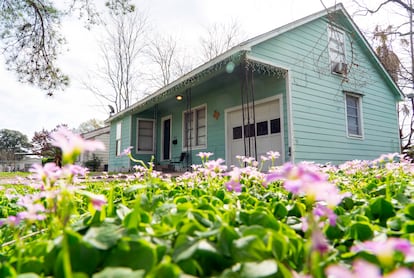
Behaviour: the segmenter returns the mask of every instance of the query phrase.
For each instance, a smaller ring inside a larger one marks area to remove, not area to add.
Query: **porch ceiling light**
[[[181,95],[176,95],[176,99],[177,101],[181,101],[183,98],[183,96]]]

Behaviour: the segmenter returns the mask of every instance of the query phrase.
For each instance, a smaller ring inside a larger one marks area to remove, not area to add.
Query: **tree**
[[[202,51],[202,58],[205,62],[212,59],[239,43],[243,40],[243,33],[241,30],[240,24],[236,21],[233,21],[228,24],[220,24],[216,23],[210,26],[206,30],[206,34],[200,38],[200,40]]]
[[[360,15],[375,14],[387,10],[393,14],[393,24],[384,28],[378,27],[373,31],[373,36],[377,43],[376,48],[374,40],[374,46],[379,57],[382,63],[392,77],[397,83],[406,96],[414,96],[414,31],[413,12],[414,12],[412,0],[389,0],[376,3],[376,5],[370,7],[362,5],[360,1],[352,0],[359,8],[355,15]],[[414,104],[413,100],[407,100],[401,103],[399,108],[400,114],[400,126],[401,152],[406,153],[413,147],[412,140],[414,133],[414,113],[413,115]],[[398,49],[398,57],[393,49]]]
[[[163,36],[160,34],[156,34],[152,40],[151,38],[147,48],[146,53],[150,61],[154,66],[154,70],[150,76],[149,81],[157,88],[163,87],[175,79],[191,70],[192,65],[186,57],[182,55],[181,47],[177,43],[177,39],[171,36]]]
[[[61,160],[62,154],[61,149],[52,145],[52,140],[50,135],[60,127],[67,127],[67,125],[63,124],[56,126],[53,130],[49,131],[43,128],[41,131],[35,132],[33,137],[31,141],[33,153],[43,157],[43,162],[54,162],[61,167]]]
[[[30,147],[27,136],[16,130],[2,129],[0,132],[0,160],[3,161],[18,160],[22,159],[22,153],[26,153],[28,148]]]
[[[60,25],[62,17],[79,12],[79,16],[86,18],[86,25],[89,26],[99,22],[99,15],[92,1],[88,0],[73,0],[68,4],[62,8],[58,8],[57,4],[48,0],[0,0],[0,37],[7,67],[8,69],[17,73],[18,79],[21,82],[32,84],[44,90],[51,96],[56,90],[65,88],[69,81],[68,76],[61,72],[57,64],[57,60],[61,50],[61,46],[66,42],[61,34]],[[127,13],[134,10],[134,5],[130,4],[130,0],[109,0],[105,2],[107,7],[115,13]]]
[[[374,32],[374,39],[379,43],[376,45],[374,44],[375,51],[385,68],[391,76],[393,80],[394,80],[397,84],[399,80],[400,68],[401,63],[397,55],[393,50],[392,45],[392,40],[389,35],[393,27],[389,26],[385,29],[381,29],[378,25]]]
[[[137,11],[129,13],[111,13],[109,17],[107,25],[105,27],[105,37],[100,43],[100,51],[102,58],[102,63],[93,74],[93,79],[91,78],[87,81],[82,84],[104,103],[110,103],[116,113],[130,106],[132,102],[138,98],[138,79],[140,76],[138,69],[138,61],[143,52],[145,46],[144,39],[147,24],[145,15]],[[92,80],[98,79],[99,83]],[[102,88],[102,84],[108,85]],[[106,91],[109,86],[110,91]]]
[[[104,125],[103,121],[93,118],[94,119],[89,119],[89,120],[82,123],[79,126],[75,131],[78,133],[84,133],[100,128],[102,128]]]

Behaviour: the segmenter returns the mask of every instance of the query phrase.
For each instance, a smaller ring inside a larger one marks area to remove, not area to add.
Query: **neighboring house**
[[[106,126],[101,128],[100,128],[81,134],[84,139],[91,140],[101,141],[105,146],[105,150],[99,150],[92,152],[88,152],[82,153],[79,159],[78,163],[84,166],[87,161],[93,160],[95,156],[100,161],[100,165],[97,171],[108,171],[108,163],[110,144],[109,146],[110,138],[110,126]]]
[[[28,155],[23,155],[22,159],[20,160],[0,161],[0,172],[13,172],[17,171],[28,172],[30,168],[31,168],[33,164],[41,164],[41,160],[40,156],[27,154]]]
[[[200,164],[199,152],[214,152],[214,158],[225,158],[228,165],[238,165],[235,155],[253,156],[258,159],[269,150],[278,151],[281,155],[279,163],[290,161],[314,161],[320,163],[331,162],[335,164],[354,159],[373,159],[384,153],[399,152],[400,145],[396,104],[402,97],[402,93],[382,65],[369,44],[341,4],[314,14],[246,41],[204,64],[128,108],[110,117],[107,121],[111,127],[111,135],[109,153],[109,171],[129,170],[133,164],[126,156],[120,156],[121,151],[129,146],[134,146],[132,153],[135,158],[149,161],[153,155],[155,164],[167,165],[177,161],[182,153],[188,154],[183,162],[187,164]]]

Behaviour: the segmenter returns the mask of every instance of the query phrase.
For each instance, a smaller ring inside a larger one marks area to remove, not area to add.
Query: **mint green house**
[[[309,16],[246,41],[204,64],[124,110],[110,117],[107,121],[110,125],[109,171],[126,171],[133,166],[127,157],[118,155],[127,147],[133,146],[132,155],[147,162],[153,155],[157,165],[200,164],[199,152],[213,152],[215,158],[224,158],[228,165],[237,164],[236,155],[252,156],[258,159],[269,150],[277,151],[281,154],[279,163],[304,161],[331,162],[335,164],[354,159],[373,159],[384,153],[399,152],[400,146],[398,127],[397,103],[402,97],[402,93],[382,65],[367,41],[344,8],[339,4],[331,8]]]

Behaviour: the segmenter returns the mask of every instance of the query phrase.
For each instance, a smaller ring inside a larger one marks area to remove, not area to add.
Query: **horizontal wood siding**
[[[126,172],[130,170],[130,159],[126,156],[116,156],[116,128],[117,124],[121,121],[121,151],[132,145],[131,142],[131,121],[132,117],[128,115],[124,117],[119,121],[111,122],[110,136],[109,159],[108,171],[113,172]]]
[[[289,69],[291,84],[290,84],[294,130],[295,161],[307,160],[321,163],[325,162],[340,163],[347,160],[358,159],[374,159],[383,153],[398,152],[399,148],[398,126],[396,106],[396,99],[377,67],[365,48],[356,40],[357,36],[349,31],[350,27],[346,26],[346,57],[350,72],[347,80],[338,75],[332,74],[330,69],[328,53],[328,22],[324,19],[319,19],[252,47],[252,56],[278,64]],[[364,139],[348,138],[346,128],[345,99],[344,90],[362,95],[362,104],[364,135]]]
[[[197,107],[202,105],[206,105],[207,121],[207,147],[202,149],[191,150],[191,164],[200,164],[202,160],[196,155],[200,152],[211,152],[215,155],[210,159],[215,159],[220,158],[225,159],[226,155],[225,144],[225,110],[231,107],[240,106],[241,102],[240,92],[241,88],[239,74],[234,73],[231,77],[227,76],[219,76],[213,81],[192,88],[191,99],[191,107]],[[161,153],[161,119],[167,116],[171,116],[172,122],[172,139],[177,139],[177,144],[171,147],[172,161],[178,161],[181,153],[188,150],[182,147],[182,120],[183,112],[187,110],[187,102],[185,98],[181,101],[171,99],[158,105],[156,116],[157,122],[157,133],[156,162],[162,164],[168,164],[168,161],[160,161]],[[258,100],[279,94],[283,95],[284,102],[286,89],[285,80],[272,76],[263,76],[257,73],[254,82],[255,99]],[[136,142],[136,118],[144,118],[149,117],[154,118],[154,111],[151,109],[132,116],[132,145],[135,146]],[[139,159],[146,161],[151,158],[147,155],[141,155],[133,154]],[[214,116],[215,111],[219,113],[219,117],[215,120]],[[284,111],[284,119],[288,115]],[[185,96],[185,91],[180,93]],[[287,134],[287,126],[284,133]],[[288,147],[286,143],[286,154]],[[221,81],[227,78],[227,81]],[[288,142],[286,137],[285,142]]]

